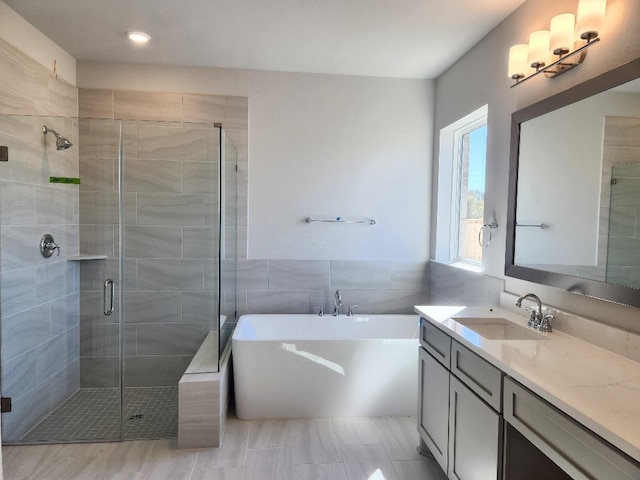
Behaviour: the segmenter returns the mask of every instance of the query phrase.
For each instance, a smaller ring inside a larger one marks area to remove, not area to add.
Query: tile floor
[[[21,442],[52,442],[116,440],[120,438],[120,390],[116,388],[84,388],[78,390],[68,399],[35,427],[22,437]],[[124,439],[155,439],[176,437],[178,429],[178,387],[126,387],[124,398]]]
[[[436,461],[417,454],[418,437],[415,418],[408,417],[299,419],[291,420],[243,421],[232,416],[228,421],[222,447],[218,449],[176,450],[176,439],[127,441],[120,443],[97,443],[3,447],[4,479],[9,480],[247,480],[446,480]]]

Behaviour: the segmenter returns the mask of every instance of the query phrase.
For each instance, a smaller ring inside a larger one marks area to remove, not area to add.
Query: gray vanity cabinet
[[[502,450],[502,418],[500,413],[502,404],[502,373],[487,362],[423,319],[421,323],[420,374],[418,424],[422,447],[427,447],[451,480],[488,480],[501,478]]]
[[[486,404],[476,395],[453,375],[451,375],[450,390],[449,427],[450,425],[448,478],[459,480],[479,480],[500,479],[501,467],[502,423],[501,416]]]
[[[448,448],[449,416],[444,413],[449,411],[450,373],[423,348],[420,348],[419,355],[420,399],[418,411],[418,428],[421,439],[445,472],[448,468]]]

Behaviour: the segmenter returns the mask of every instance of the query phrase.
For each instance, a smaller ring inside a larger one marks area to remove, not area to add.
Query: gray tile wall
[[[237,138],[247,134],[247,101],[225,97],[136,92],[80,90],[80,130],[83,141],[80,161],[82,177],[80,220],[81,249],[87,254],[102,254],[114,257],[118,249],[116,176],[118,118],[124,118],[125,270],[125,386],[175,385],[208,332],[217,329],[218,265],[218,169],[219,136],[212,123],[225,123],[228,113]],[[102,387],[118,385],[117,328],[117,319],[101,315],[102,284],[106,278],[114,278],[116,265],[109,260],[82,263],[81,386]],[[244,122],[237,121],[244,114]]]
[[[438,262],[430,261],[429,294],[429,305],[464,305],[468,306],[485,305],[500,305],[500,292],[504,291],[504,281],[496,278]]]
[[[326,314],[333,312],[335,291],[339,289],[342,295],[342,313],[346,314],[350,305],[358,305],[357,313],[413,313],[414,305],[425,305],[428,300],[427,286],[429,277],[428,264],[423,262],[363,261],[337,260],[245,260],[238,260],[238,315],[249,313],[313,313],[315,305],[322,305]]]
[[[3,441],[15,441],[77,389],[79,384],[79,295],[78,264],[67,260],[78,252],[78,185],[49,184],[49,176],[78,177],[78,158],[77,89],[56,77],[34,61],[0,39],[0,145],[9,146],[9,162],[0,162],[0,229],[2,340],[2,395],[13,398],[13,412],[3,415]],[[49,232],[62,247],[60,255],[46,259],[39,252],[40,237]],[[54,137],[50,135],[45,139],[41,129],[44,124],[62,134],[76,145],[64,151],[56,151]]]

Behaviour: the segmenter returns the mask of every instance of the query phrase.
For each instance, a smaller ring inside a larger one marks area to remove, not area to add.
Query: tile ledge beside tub
[[[428,322],[496,367],[530,390],[640,463],[640,410],[636,407],[640,393],[640,363],[629,358],[557,330],[547,334],[540,334],[541,340],[488,340],[476,334],[450,317],[502,317],[526,328],[526,318],[501,307],[464,307],[416,306],[415,311]]]

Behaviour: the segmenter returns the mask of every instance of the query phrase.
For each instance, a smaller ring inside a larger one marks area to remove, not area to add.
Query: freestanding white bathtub
[[[357,416],[404,416],[415,415],[417,409],[419,316],[415,315],[388,315],[326,316],[289,314],[285,315],[242,315],[232,337],[233,371],[237,417],[244,420],[288,418]]]

